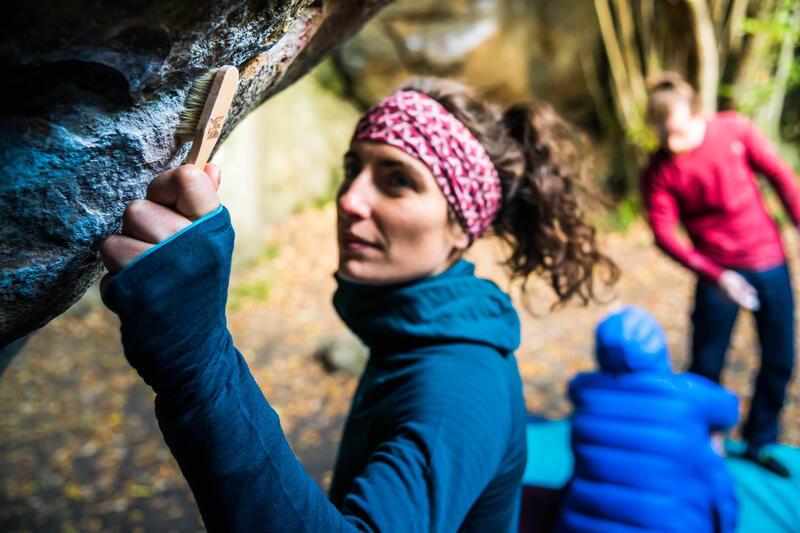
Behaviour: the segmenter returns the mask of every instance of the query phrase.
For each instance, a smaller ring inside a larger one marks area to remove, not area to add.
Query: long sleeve
[[[798,186],[797,177],[791,168],[781,157],[764,133],[759,130],[752,122],[742,115],[737,115],[736,122],[739,132],[739,137],[746,150],[750,164],[756,170],[765,176],[776,191],[783,205],[796,227],[800,226],[800,190]]]
[[[431,439],[431,432],[412,423],[402,426],[371,455],[363,473],[357,477],[341,511],[334,507],[292,454],[275,413],[256,384],[241,354],[233,346],[224,315],[233,238],[229,215],[224,209],[194,224],[115,276],[106,288],[103,301],[120,316],[123,345],[126,357],[156,393],[156,415],[165,439],[191,487],[208,530],[229,532],[456,531],[494,472],[501,453],[498,445],[469,445],[468,436],[503,432],[496,417],[469,416],[441,421],[440,434]],[[466,405],[463,412],[481,411],[480,406]]]
[[[718,279],[724,268],[714,262],[695,249],[679,232],[680,219],[678,206],[675,198],[664,183],[662,173],[648,168],[642,174],[640,181],[640,188],[647,215],[657,246],[676,261],[701,276],[713,281]]]
[[[697,407],[697,411],[704,419],[711,430],[722,430],[730,428],[736,424],[739,414],[738,410],[739,400],[735,393],[729,391],[720,385],[701,376],[690,373],[680,374],[685,380],[693,402]]]

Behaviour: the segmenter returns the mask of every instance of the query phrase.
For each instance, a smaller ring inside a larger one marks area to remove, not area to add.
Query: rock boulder
[[[99,275],[98,247],[105,237],[119,228],[121,214],[129,201],[142,196],[150,179],[182,161],[190,146],[177,143],[174,132],[192,82],[208,70],[228,63],[239,67],[241,82],[222,135],[222,141],[246,114],[306,72],[390,0],[244,0],[232,1],[186,0],[98,2],[83,0],[24,2],[5,10],[0,51],[7,97],[0,101],[0,159],[3,169],[0,190],[0,348],[43,325],[75,302]]]

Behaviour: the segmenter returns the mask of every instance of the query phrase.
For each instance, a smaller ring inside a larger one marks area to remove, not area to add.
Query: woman
[[[693,88],[676,73],[663,73],[649,80],[648,118],[658,132],[660,144],[642,173],[640,184],[643,201],[656,244],[669,256],[697,275],[692,322],[690,372],[719,383],[732,333],[741,307],[753,311],[761,347],[761,364],[741,437],[748,443],[744,457],[782,477],[791,477],[791,471],[770,453],[780,434],[779,421],[796,358],[795,309],[791,280],[780,232],[767,207],[756,174],[762,174],[775,190],[794,226],[800,229],[800,190],[798,178],[767,138],[749,119],[731,110],[705,116]],[[682,234],[681,225],[689,239]]]
[[[616,267],[596,249],[593,229],[580,218],[572,183],[576,154],[563,139],[569,132],[550,109],[516,106],[501,114],[479,102],[459,83],[419,79],[376,105],[361,118],[345,160],[346,175],[337,199],[339,262],[334,306],[344,321],[370,348],[370,360],[362,377],[343,434],[329,501],[292,455],[275,414],[256,385],[225,327],[225,302],[233,237],[228,215],[216,196],[220,171],[211,165],[202,174],[185,167],[169,170],[150,183],[146,199],[132,203],[123,217],[123,235],[110,237],[100,250],[112,276],[104,283],[104,302],[119,314],[126,357],[156,392],[156,414],[164,436],[192,489],[207,528],[219,531],[515,531],[526,452],[524,399],[513,353],[519,343],[519,321],[508,297],[491,282],[474,277],[472,265],[460,258],[469,245],[489,229],[509,243],[511,277],[525,280],[533,271],[549,279],[559,298],[591,298],[594,267],[603,263],[616,278]]]

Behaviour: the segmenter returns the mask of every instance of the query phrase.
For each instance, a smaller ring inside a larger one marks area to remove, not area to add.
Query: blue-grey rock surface
[[[192,81],[213,68],[229,63],[239,67],[241,82],[222,135],[222,141],[245,115],[272,95],[295,81],[390,0],[337,0],[139,1],[99,2],[84,0],[21,2],[4,11],[0,52],[5,98],[0,99],[0,290],[0,348],[41,326],[75,302],[102,272],[97,249],[104,238],[119,229],[121,213],[131,200],[142,196],[150,180],[165,169],[180,163],[190,146],[177,143],[174,133]]]

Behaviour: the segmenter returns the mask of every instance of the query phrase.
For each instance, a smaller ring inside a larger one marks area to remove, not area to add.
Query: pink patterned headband
[[[419,92],[406,90],[396,92],[375,105],[362,116],[356,127],[353,140],[368,139],[380,141],[401,149],[408,154],[422,161],[430,170],[448,202],[453,208],[462,226],[469,235],[471,243],[483,234],[493,221],[499,209],[502,195],[500,181],[496,168],[483,147],[466,127],[437,101]]]

